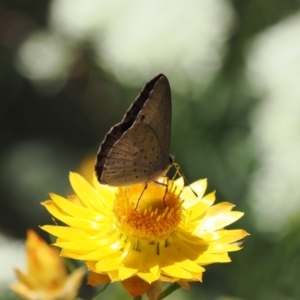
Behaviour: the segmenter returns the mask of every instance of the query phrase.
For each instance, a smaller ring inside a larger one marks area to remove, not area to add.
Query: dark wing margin
[[[149,98],[150,93],[152,92],[155,85],[158,82],[160,78],[165,76],[163,74],[159,74],[147,83],[134,101],[128,109],[120,123],[118,123],[109,130],[99,148],[96,159],[95,170],[97,178],[100,183],[106,183],[101,181],[101,176],[103,172],[107,156],[108,156],[111,149],[115,144],[129,128],[133,125],[135,121],[137,116],[142,109],[144,105]]]

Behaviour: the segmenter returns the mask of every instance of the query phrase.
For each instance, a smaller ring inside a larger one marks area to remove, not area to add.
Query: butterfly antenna
[[[188,181],[186,177],[182,171],[182,170],[179,165],[178,163],[174,162],[173,163],[174,168],[175,166],[176,171],[174,175],[172,180],[174,180],[176,176],[177,175],[181,176],[189,187],[196,197],[198,197],[197,193],[193,190]]]

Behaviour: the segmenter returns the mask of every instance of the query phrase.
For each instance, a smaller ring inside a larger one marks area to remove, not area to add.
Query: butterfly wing
[[[149,125],[155,134],[161,149],[160,154],[160,160],[161,164],[167,163],[170,157],[170,148],[171,126],[171,95],[170,86],[167,77],[162,75],[156,83],[154,88],[149,97],[148,101],[145,102],[143,109],[139,113],[137,117],[136,122],[144,123]]]
[[[169,155],[171,126],[171,94],[168,80],[164,75],[160,74],[147,83],[141,92],[126,113],[121,122],[111,128],[100,146],[97,157],[95,169],[99,182],[106,184],[117,186],[121,186],[141,182],[148,181],[158,176],[166,170],[173,162]]]
[[[127,130],[111,149],[108,155],[100,178],[101,182],[112,185],[117,186],[132,184],[149,180],[155,173],[155,166],[159,164],[160,152],[160,147],[157,139],[150,126],[142,123],[138,126],[134,126]]]

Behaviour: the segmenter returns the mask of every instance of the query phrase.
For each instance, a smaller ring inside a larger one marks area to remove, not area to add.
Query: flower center
[[[158,239],[166,237],[172,233],[182,219],[182,202],[179,196],[179,194],[173,187],[172,183],[169,182],[168,185],[161,184],[154,182],[149,182],[147,185],[143,184],[138,184],[126,187],[120,187],[114,203],[114,211],[117,222],[120,228],[125,234],[134,236],[139,238]]]

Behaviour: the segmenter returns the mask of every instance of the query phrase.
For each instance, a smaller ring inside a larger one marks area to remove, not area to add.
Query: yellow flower
[[[51,199],[42,203],[51,215],[69,226],[56,226],[46,225],[41,228],[57,237],[56,246],[62,248],[61,255],[67,257],[85,261],[90,271],[89,284],[97,285],[109,282],[121,281],[125,288],[133,295],[140,295],[146,292],[158,281],[176,282],[184,287],[188,287],[188,281],[202,281],[202,274],[205,270],[203,266],[214,263],[231,262],[227,252],[239,250],[240,246],[235,242],[245,237],[247,233],[243,230],[225,230],[224,227],[234,222],[242,216],[242,212],[231,211],[234,205],[224,202],[214,205],[215,193],[204,195],[207,184],[207,180],[200,180],[192,184],[191,187],[185,186],[182,177],[175,181],[168,180],[161,178],[161,184],[154,182],[149,182],[145,190],[145,184],[138,184],[125,187],[113,187],[99,184],[94,178],[94,188],[76,173],[70,173],[70,182],[76,194],[66,199],[51,193]]]
[[[58,299],[71,300],[75,299],[84,274],[84,269],[78,269],[68,276],[62,260],[55,249],[50,246],[33,231],[29,230],[27,234],[26,248],[27,254],[28,274],[24,274],[20,270],[16,270],[16,276],[19,281],[12,284],[11,289],[19,296],[23,299],[30,300],[54,300]]]

